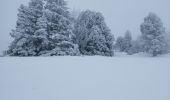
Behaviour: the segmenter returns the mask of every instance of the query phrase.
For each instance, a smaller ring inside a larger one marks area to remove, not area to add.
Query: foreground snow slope
[[[147,57],[125,57],[115,57],[111,58],[107,57],[64,57],[26,58],[11,58],[7,57],[3,58],[0,58],[0,100],[170,100],[170,57],[159,57],[155,58]]]

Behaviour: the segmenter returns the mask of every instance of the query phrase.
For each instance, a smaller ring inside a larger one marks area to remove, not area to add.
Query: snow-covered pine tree
[[[39,56],[44,52],[47,52],[49,49],[50,42],[49,39],[49,35],[46,30],[47,28],[47,20],[44,15],[42,17],[38,19],[37,24],[37,29],[34,34],[34,39],[36,47],[38,57]]]
[[[125,52],[129,54],[132,46],[132,40],[131,33],[128,29],[128,32],[127,30],[124,37],[119,36],[116,41],[116,44],[115,45],[118,51],[119,50],[121,52]]]
[[[79,49],[82,54],[87,55],[97,55],[108,56],[112,56],[114,55],[113,48],[114,37],[110,30],[107,26],[104,20],[104,18],[101,13],[91,11],[87,10],[88,11],[81,12],[81,13],[78,18],[76,22],[75,27],[74,33],[76,34],[77,42],[79,45]]]
[[[36,24],[38,19],[42,16],[43,4],[42,0],[31,0],[28,6],[21,5],[18,11],[19,11],[18,16],[17,24],[16,25],[16,29],[12,30],[11,34],[10,34],[14,39],[10,46],[9,45],[9,50],[7,51],[8,55],[13,56],[36,56],[36,46],[34,45],[35,43],[33,39],[34,35],[34,33],[37,29]]]
[[[74,41],[73,40],[75,36],[72,31],[73,29],[72,24],[70,20],[70,14],[67,7],[66,6],[66,2],[63,0],[45,0],[45,7],[42,18],[39,19],[38,24],[39,28],[36,32],[37,36],[43,40],[45,42],[40,42],[43,43],[43,44],[41,48],[41,53],[40,51],[39,55],[54,56],[72,55],[71,56],[77,55],[79,54],[78,45],[74,43]]]
[[[123,52],[124,52],[126,48],[125,47],[125,39],[121,36],[119,36],[116,41],[116,42],[115,46],[118,51]]]
[[[161,20],[157,15],[153,13],[149,13],[149,15],[148,16],[144,18],[144,22],[141,25],[141,30],[143,39],[145,43],[144,45],[145,51],[146,52],[152,55],[153,56],[158,56],[156,55],[161,54],[165,53],[166,49],[166,44],[167,46],[164,35],[165,33],[165,29]]]
[[[128,31],[126,31],[124,39],[125,42],[124,47],[125,45],[125,50],[124,51],[128,53],[129,52],[131,51],[129,51],[132,46],[132,38],[131,33],[128,29]]]

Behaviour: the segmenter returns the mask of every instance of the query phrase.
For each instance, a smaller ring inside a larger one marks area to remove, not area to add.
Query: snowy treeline
[[[141,35],[137,40],[133,41],[132,41],[130,33],[128,36],[128,31],[123,39],[123,37],[118,37],[116,43],[116,48],[123,52],[127,52],[128,54],[132,54],[141,52],[145,52],[153,56],[158,56],[156,55],[168,53],[170,44],[168,41],[167,35],[165,29],[161,20],[155,13],[149,13],[149,15],[144,18],[144,22],[140,25],[140,29],[142,34]],[[127,37],[129,37],[129,41],[127,41]]]
[[[117,38],[115,46],[117,50],[122,51],[120,52],[125,52],[130,53],[130,52],[132,45],[132,38],[131,33],[128,29],[128,32],[127,30],[124,37],[121,37],[121,36]]]
[[[169,43],[165,37],[165,29],[161,20],[155,13],[151,13],[146,17],[141,25],[141,31],[142,35],[136,40],[132,40],[132,35],[130,31],[126,32],[124,37],[118,37],[115,44],[114,36],[111,31],[105,22],[104,17],[101,13],[88,10],[82,12],[77,16],[70,16],[74,14],[71,14],[68,9],[66,1],[62,0],[30,0],[28,6],[21,5],[19,9],[18,18],[16,23],[16,27],[10,34],[14,39],[6,53],[7,55],[12,56],[61,56],[68,55],[72,56],[83,55],[91,55],[114,56],[114,50],[118,50],[122,52],[127,52],[128,54],[132,54],[140,52],[145,52],[151,54],[152,56],[156,56],[160,54],[166,53],[168,50]]]

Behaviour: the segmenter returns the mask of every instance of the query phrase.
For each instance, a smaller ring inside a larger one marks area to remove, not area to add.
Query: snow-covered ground
[[[101,57],[97,56],[91,57],[38,57],[31,58],[31,57],[26,58],[12,57],[0,57],[0,100],[170,100],[170,55],[166,55],[154,58],[150,57],[129,56],[123,56],[117,53],[115,57]]]

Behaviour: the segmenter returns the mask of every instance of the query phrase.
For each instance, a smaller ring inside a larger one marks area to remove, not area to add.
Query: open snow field
[[[170,100],[170,56],[164,56],[152,58],[151,57],[123,56],[118,55],[115,57],[101,57],[97,56],[91,57],[36,57],[32,58],[26,57],[27,58],[12,57],[8,57],[0,58],[0,100]]]

